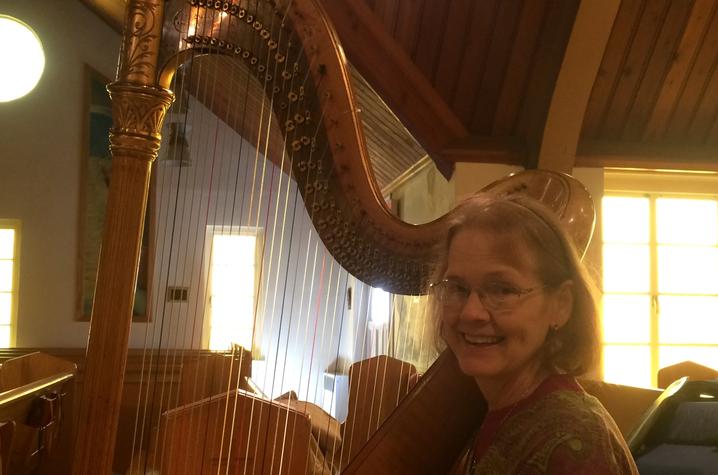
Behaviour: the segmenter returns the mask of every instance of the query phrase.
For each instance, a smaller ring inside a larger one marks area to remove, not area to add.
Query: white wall
[[[43,43],[46,57],[45,71],[36,89],[29,95],[13,102],[0,103],[0,217],[20,219],[22,223],[17,345],[24,347],[81,347],[86,345],[88,324],[75,322],[80,164],[82,153],[82,129],[86,115],[84,111],[84,72],[86,64],[108,77],[113,77],[120,43],[119,36],[77,0],[0,1],[0,12],[21,19],[34,29]]]
[[[255,366],[254,378],[265,391],[275,396],[289,390],[297,391],[302,399],[322,402],[324,372],[338,360],[352,360],[366,315],[367,286],[353,279],[328,253],[314,230],[295,183],[276,167],[257,154],[255,149],[196,101],[190,101],[187,134],[191,164],[180,168],[177,164],[161,159],[156,163],[153,199],[155,256],[150,303],[152,323],[133,323],[129,344],[136,347],[201,348],[207,343],[206,309],[207,255],[206,230],[208,226],[234,228],[243,226],[260,227],[264,231],[258,244],[262,261],[254,356],[264,362]],[[189,287],[188,302],[167,303],[164,298],[167,286]],[[348,284],[353,287],[354,300],[351,313],[346,306],[346,291]]]

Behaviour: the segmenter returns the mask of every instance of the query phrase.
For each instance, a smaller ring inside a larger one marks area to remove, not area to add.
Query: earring
[[[550,327],[554,332],[559,330],[560,327],[559,326],[557,323],[555,323],[550,326]]]

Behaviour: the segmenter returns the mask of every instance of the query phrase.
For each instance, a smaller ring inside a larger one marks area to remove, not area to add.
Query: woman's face
[[[534,371],[541,366],[541,350],[550,327],[555,324],[562,325],[570,314],[556,307],[562,305],[556,295],[545,290],[536,272],[535,258],[519,240],[470,228],[459,231],[454,237],[449,248],[447,268],[445,276],[456,288],[475,289],[468,293],[465,303],[448,305],[440,302],[440,310],[443,323],[442,336],[456,356],[463,372],[476,378],[481,385],[482,380],[501,382],[526,375],[521,372]],[[476,293],[484,294],[481,300]]]

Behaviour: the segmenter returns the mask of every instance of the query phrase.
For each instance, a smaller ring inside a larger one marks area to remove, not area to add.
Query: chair
[[[640,473],[644,475],[686,475],[715,474],[718,467],[718,380],[708,381],[689,381],[685,377],[671,384],[654,403],[642,421],[628,438],[628,443]]]
[[[657,373],[658,386],[664,390],[673,382],[683,377],[687,377],[690,380],[706,380],[718,378],[718,370],[689,361],[686,361],[662,368]]]
[[[609,413],[616,423],[623,436],[627,437],[640,421],[644,413],[661,394],[661,390],[628,386],[593,380],[583,380],[579,382],[587,392],[597,398]]]
[[[341,466],[344,467],[363,446],[371,436],[394,410],[418,379],[417,369],[411,364],[385,355],[381,355],[351,364],[349,372],[349,406],[347,418],[343,426],[342,435]]]

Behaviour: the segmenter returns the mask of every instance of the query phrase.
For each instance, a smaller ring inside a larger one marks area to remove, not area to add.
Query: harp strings
[[[274,342],[268,346],[267,363],[260,386],[267,389],[272,397],[294,384],[300,400],[317,401],[321,399],[323,362],[329,353],[339,362],[344,338],[353,338],[354,348],[367,346],[368,318],[347,321],[347,311],[342,301],[349,281],[346,271],[340,270],[313,232],[297,229],[299,188],[310,182],[292,184],[281,172],[287,160],[290,168],[295,154],[286,152],[286,142],[292,135],[285,134],[279,171],[265,163],[271,151],[272,122],[273,94],[262,94],[259,107],[260,122],[252,164],[240,138],[235,163],[224,158],[237,147],[221,129],[220,118],[230,125],[246,122],[252,77],[246,67],[246,81],[230,79],[231,91],[243,90],[230,98],[235,113],[215,118],[213,128],[197,120],[198,113],[192,112],[190,141],[196,149],[199,144],[206,153],[193,153],[193,163],[185,165],[181,147],[173,147],[171,161],[180,163],[178,168],[161,170],[157,173],[158,201],[166,209],[165,216],[157,219],[164,232],[157,259],[165,271],[164,286],[191,280],[190,289],[206,289],[204,299],[195,298],[194,315],[184,314],[154,291],[155,324],[146,326],[145,340],[164,352],[145,351],[143,373],[155,375],[153,383],[147,381],[142,388],[143,408],[136,418],[133,456],[150,436],[144,432],[161,424],[161,413],[176,406],[179,397],[163,385],[172,369],[187,360],[183,348],[198,349],[197,358],[210,358],[199,352],[207,338],[203,324],[209,297],[209,275],[200,283],[190,261],[199,259],[202,268],[211,268],[213,242],[204,242],[209,235],[201,230],[212,226],[232,233],[237,223],[264,230],[258,241],[257,284],[253,302],[253,345],[263,348],[265,335],[274,335]],[[264,407],[251,400],[248,416],[241,411],[238,394],[241,366],[231,357],[223,385],[226,398],[222,418],[221,452],[228,462],[225,471],[229,473],[235,437],[244,437],[244,433],[266,416]],[[191,107],[211,109],[217,88],[226,86],[219,77],[225,57],[213,55],[199,61],[193,55],[183,73],[176,77],[175,91],[189,91],[179,95],[179,104],[191,102]],[[269,445],[281,451],[280,465],[291,463],[295,447],[290,443],[295,429],[287,414],[283,420],[275,420],[275,431],[266,433],[263,443],[255,441],[245,446],[243,471],[252,473],[261,451]],[[195,397],[205,381],[213,377],[209,364],[199,364],[190,384]],[[200,17],[195,9],[195,21],[212,22],[219,16],[219,31],[226,31],[233,17],[224,18],[216,11]],[[364,285],[356,285],[354,313],[359,314],[371,298]],[[235,174],[234,189],[221,196],[222,186],[214,181],[216,175],[230,175]],[[292,312],[297,324],[285,321],[289,309],[297,300],[292,290],[300,286],[298,311]],[[315,136],[320,132],[329,100],[321,99],[320,118],[315,118]],[[384,391],[384,371],[376,370],[374,391]],[[387,334],[389,353],[396,350],[393,341],[401,334],[393,327]],[[343,440],[338,458],[351,451],[351,438]],[[198,412],[191,423],[208,430],[209,424],[200,425],[200,418],[209,416]],[[212,68],[216,70],[210,81],[193,80],[193,76],[209,75]],[[214,434],[197,434],[198,443],[206,443]],[[181,224],[187,218],[194,223],[204,218],[204,227]],[[296,269],[292,278],[282,268],[291,269],[292,258],[296,260]],[[161,377],[154,373],[160,359],[165,360]],[[158,431],[153,434],[155,447],[163,447]],[[299,250],[291,244],[299,237],[304,243]],[[311,79],[309,71],[299,81],[303,86]],[[327,148],[310,152],[315,155],[328,153]],[[278,81],[282,74],[276,70],[271,81]],[[310,216],[315,212],[311,202],[306,204]],[[188,133],[188,119],[184,117],[182,128]],[[208,183],[207,197],[198,192]],[[163,460],[156,449],[154,464]],[[199,258],[193,254],[192,248],[202,249]],[[291,372],[299,374],[298,384],[296,377],[287,379]],[[288,60],[283,68],[291,67],[294,61]],[[367,380],[360,380],[360,386],[371,383]],[[172,184],[165,193],[165,181]],[[251,192],[238,191],[243,186]],[[356,328],[359,321],[364,328]]]

